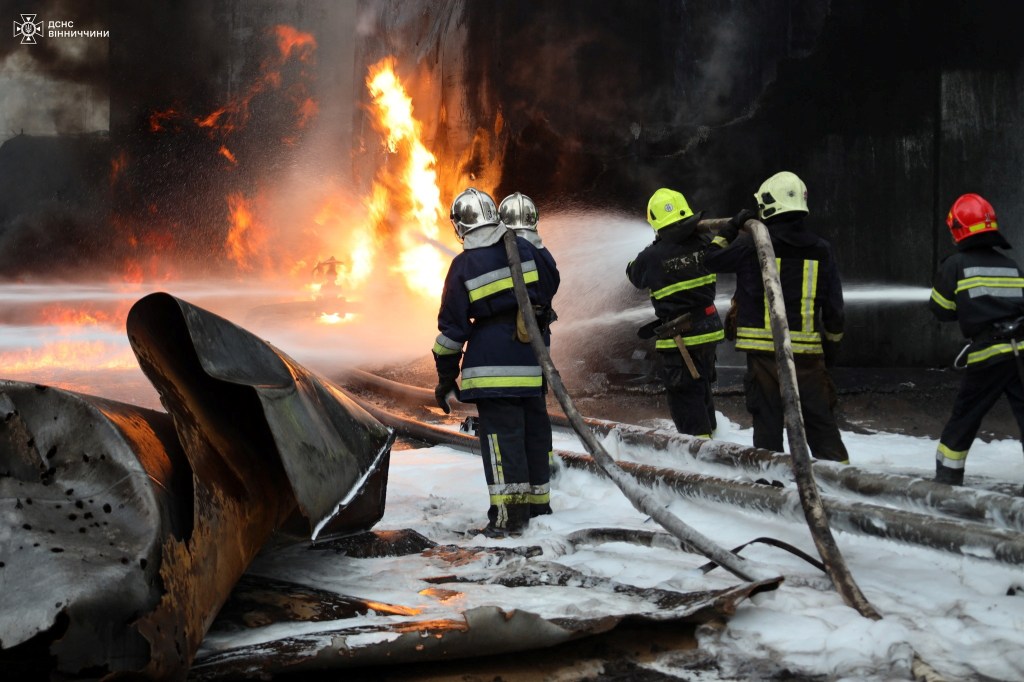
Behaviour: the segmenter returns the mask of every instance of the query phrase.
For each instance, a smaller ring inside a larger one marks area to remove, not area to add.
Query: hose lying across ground
[[[1014,564],[1024,563],[1024,537],[1019,533],[980,523],[949,520],[914,511],[897,509],[825,496],[828,521],[835,529],[855,534],[888,539],[962,555]],[[664,486],[685,497],[798,519],[802,513],[798,496],[794,490],[747,481],[724,478],[622,461],[616,463],[621,470],[647,486]],[[350,393],[351,397],[376,418],[405,437],[433,444],[441,444],[479,455],[479,439],[466,434],[404,417],[382,409]],[[575,452],[555,451],[560,460],[568,466],[603,475],[603,469],[590,457]]]
[[[965,487],[954,487],[911,476],[873,471],[852,465],[817,460],[812,462],[815,479],[833,489],[845,490],[892,505],[909,506],[915,511],[929,512],[952,518],[972,521],[995,528],[1024,532],[1024,498]],[[792,478],[790,455],[728,442],[707,439],[611,421],[583,418],[587,426],[603,439],[614,438],[621,448],[649,448],[678,456],[680,465],[707,463],[741,469],[754,477],[786,481]],[[434,400],[432,390],[400,383],[354,368],[346,373],[345,384],[388,396],[413,406],[432,405]],[[550,413],[552,424],[568,428],[569,422],[562,414]]]

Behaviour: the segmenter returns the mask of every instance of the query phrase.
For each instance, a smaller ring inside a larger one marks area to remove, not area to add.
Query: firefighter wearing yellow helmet
[[[1019,346],[1024,336],[1024,274],[1015,259],[1005,252],[1011,247],[1000,232],[995,210],[987,200],[975,193],[961,195],[952,205],[946,221],[957,251],[942,261],[934,277],[929,307],[939,321],[958,322],[962,334],[969,341],[958,359],[966,367],[952,412],[941,434],[936,455],[936,482],[962,486],[967,455],[984,417],[1004,394],[1024,433],[1024,385]]]
[[[706,264],[712,272],[736,274],[735,313],[736,324],[735,335],[736,349],[746,352],[747,370],[745,377],[746,405],[753,419],[754,446],[783,452],[784,415],[773,341],[759,260],[752,237],[739,231],[749,219],[758,218],[767,226],[776,257],[796,368],[799,393],[809,448],[815,458],[845,462],[849,460],[833,411],[837,396],[825,362],[826,354],[831,361],[843,333],[844,313],[842,286],[836,258],[829,242],[808,230],[804,220],[809,214],[806,184],[794,173],[785,170],[765,179],[754,196],[758,209],[742,209],[714,239],[706,255]]]
[[[723,325],[715,307],[716,277],[702,262],[710,240],[709,232],[695,230],[701,215],[694,213],[683,194],[675,190],[661,187],[649,198],[646,214],[647,220],[655,232],[655,239],[626,266],[628,280],[639,289],[648,290],[657,320],[643,327],[637,334],[643,338],[657,337],[655,344],[659,377],[665,386],[670,414],[679,433],[710,437],[716,425],[711,385],[715,377],[715,348],[724,338]]]

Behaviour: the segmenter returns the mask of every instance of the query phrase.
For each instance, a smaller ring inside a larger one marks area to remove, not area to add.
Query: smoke
[[[109,128],[109,96],[107,78],[108,39],[102,38],[49,38],[47,24],[51,21],[73,22],[75,28],[81,30],[105,30],[106,0],[78,2],[67,0],[1,0],[0,18],[7,22],[22,22],[22,15],[35,15],[34,22],[43,22],[43,33],[30,45],[9,34],[0,44],[0,89],[4,94],[0,102],[0,139],[19,134],[62,134],[104,131]]]
[[[11,247],[0,253],[0,276],[85,276],[84,268],[150,278],[209,274],[230,270],[224,243],[231,226],[227,196],[238,195],[265,208],[264,220],[271,237],[262,256],[293,257],[316,228],[310,221],[326,194],[349,193],[356,2],[313,1],[182,0],[172,3],[84,0],[2,0],[2,19],[20,21],[22,14],[35,14],[35,21],[70,23],[75,30],[108,30],[110,38],[39,37],[35,45],[8,38],[0,48],[0,137],[12,137],[0,150],[0,244]],[[70,238],[51,243],[62,232]]]

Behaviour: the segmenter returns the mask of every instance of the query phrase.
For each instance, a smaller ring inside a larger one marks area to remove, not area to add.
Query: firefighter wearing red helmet
[[[940,321],[957,321],[964,337],[969,341],[954,364],[966,368],[950,417],[942,432],[936,455],[936,482],[962,486],[967,454],[985,415],[1002,395],[1006,395],[1020,427],[1024,432],[1024,383],[1017,353],[1018,340],[1024,338],[1024,277],[1018,263],[1000,250],[1010,249],[1010,245],[1000,233],[995,211],[989,202],[977,194],[969,193],[961,196],[953,204],[947,216],[947,224],[957,249],[955,253],[942,261],[934,279],[929,307]]]

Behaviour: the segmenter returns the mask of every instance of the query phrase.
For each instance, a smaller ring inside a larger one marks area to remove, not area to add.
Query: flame
[[[310,60],[316,45],[315,39],[311,34],[302,32],[292,27],[285,25],[276,25],[273,30],[277,39],[278,48],[282,59],[287,60],[295,51],[297,58],[301,61],[306,62]]]
[[[149,119],[149,128],[151,132],[157,133],[165,131],[165,123],[178,117],[179,113],[173,109],[161,111],[156,111],[151,113]]]
[[[268,90],[280,89],[284,80],[281,70],[289,60],[294,59],[306,65],[312,61],[317,42],[313,36],[286,25],[278,25],[271,28],[279,53],[264,60],[260,66],[260,74],[244,94],[238,98],[204,116],[195,117],[193,121],[199,127],[224,136],[235,132],[248,122],[251,103],[255,98]],[[293,86],[292,99],[296,101],[296,118],[301,128],[319,111],[315,101],[305,95],[305,85],[300,81]]]
[[[388,57],[370,67],[366,82],[375,115],[375,126],[384,134],[386,150],[397,157],[397,169],[386,168],[378,174],[373,193],[368,201],[368,210],[380,233],[385,233],[398,251],[392,269],[402,276],[411,291],[429,298],[439,298],[449,260],[433,245],[442,242],[439,227],[445,221],[437,181],[436,158],[423,144],[421,124],[413,115],[412,101],[395,72],[395,58]]]
[[[299,106],[297,111],[298,121],[297,123],[298,127],[303,128],[319,114],[319,107],[316,101],[311,98],[306,98]]]
[[[334,325],[351,322],[357,317],[352,313],[347,313],[343,314],[339,313],[322,313],[318,318],[318,322],[322,324]]]
[[[232,193],[227,198],[230,220],[230,227],[224,246],[228,256],[240,269],[247,271],[253,270],[257,259],[263,254],[267,239],[266,230],[256,218],[254,213],[245,197],[240,193]]]
[[[122,151],[111,159],[110,182],[111,187],[115,186],[127,166],[127,155]]]
[[[130,349],[123,344],[108,340],[95,339],[96,332],[91,330],[82,334],[79,329],[102,327],[122,331],[131,302],[125,300],[106,310],[85,306],[73,308],[61,303],[52,303],[45,306],[38,312],[34,323],[54,327],[41,338],[50,339],[36,347],[0,352],[0,364],[10,376],[29,375],[57,370],[64,371],[126,370],[137,368],[137,361]]]
[[[234,155],[227,147],[222,145],[219,150],[219,153],[229,161],[232,165],[236,165],[237,163],[236,157]]]
[[[47,343],[38,348],[31,348],[15,352],[0,353],[0,361],[6,373],[14,375],[51,369],[90,371],[101,370],[120,370],[137,368],[137,361],[130,349],[101,341],[61,340]]]
[[[65,327],[71,326],[75,327],[103,325],[113,325],[124,320],[124,315],[118,320],[114,314],[99,310],[71,309],[58,304],[54,304],[44,307],[39,314],[39,321],[44,324]]]

